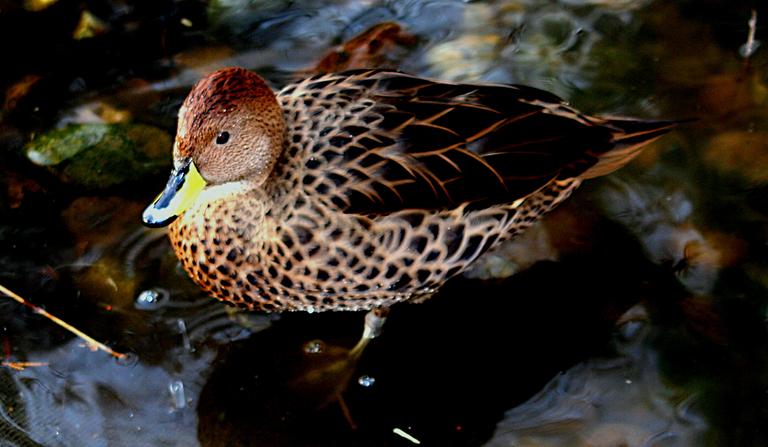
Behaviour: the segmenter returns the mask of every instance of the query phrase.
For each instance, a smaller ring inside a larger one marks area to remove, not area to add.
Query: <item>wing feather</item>
[[[572,108],[555,95],[531,87],[508,85],[456,84],[419,78],[392,71],[364,70],[314,77],[289,90],[292,95],[344,102],[348,111],[342,124],[327,130],[326,144],[316,146],[317,158],[323,157],[326,176],[344,180],[335,182],[344,198],[347,213],[384,214],[405,209],[443,209],[473,202],[486,204],[512,203],[537,191],[554,181],[570,178],[589,178],[610,173],[633,159],[645,145],[669,131],[676,122],[589,117]]]

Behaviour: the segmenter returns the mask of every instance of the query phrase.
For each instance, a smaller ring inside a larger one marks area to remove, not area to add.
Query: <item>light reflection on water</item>
[[[15,39],[27,55],[0,43],[0,58],[15,57],[2,77],[6,95],[0,114],[0,180],[0,282],[94,337],[132,356],[126,364],[87,349],[82,342],[19,305],[0,299],[0,351],[5,362],[32,362],[39,366],[0,369],[0,445],[124,445],[409,445],[392,431],[396,428],[428,445],[676,445],[763,445],[766,433],[766,238],[768,150],[766,103],[766,46],[756,48],[749,63],[738,53],[748,38],[752,2],[548,1],[543,0],[470,2],[412,0],[385,2],[249,2],[175,3],[154,9],[139,5],[92,2],[87,7],[104,21],[91,36],[75,42],[70,35],[81,15],[62,1],[40,11],[0,11],[1,28],[19,32],[27,17],[60,27],[41,27],[39,39]],[[214,69],[237,64],[260,72],[275,88],[311,72],[325,54],[354,51],[341,45],[384,21],[398,24],[362,43],[351,59],[448,80],[522,83],[550,90],[590,113],[701,120],[683,124],[612,178],[590,182],[534,229],[479,265],[473,279],[459,278],[426,304],[395,306],[382,336],[374,341],[357,364],[346,359],[361,330],[362,314],[267,315],[236,312],[202,295],[180,269],[162,232],[141,229],[138,216],[163,181],[156,175],[102,190],[68,185],[16,154],[28,139],[69,122],[142,122],[173,132],[176,109],[193,82]],[[766,39],[760,19],[768,14],[758,10],[756,40]]]

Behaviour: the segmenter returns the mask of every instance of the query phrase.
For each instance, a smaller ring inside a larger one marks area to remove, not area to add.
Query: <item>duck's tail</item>
[[[614,148],[598,156],[599,161],[580,175],[579,179],[589,179],[609,174],[622,167],[638,156],[644,147],[668,132],[677,124],[692,120],[641,120],[626,118],[605,118],[605,122],[600,125],[615,129],[613,138]]]

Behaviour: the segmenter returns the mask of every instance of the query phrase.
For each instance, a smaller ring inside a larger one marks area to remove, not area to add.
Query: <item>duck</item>
[[[530,86],[483,83],[458,83],[427,79],[392,70],[364,69],[315,76],[287,85],[276,94],[260,76],[236,66],[212,72],[195,85],[181,106],[173,149],[173,169],[165,189],[143,213],[143,222],[150,227],[169,227],[170,242],[184,269],[205,293],[244,310],[297,311],[384,310],[398,302],[426,300],[485,253],[517,235],[568,198],[583,181],[612,173],[634,159],[646,145],[670,131],[677,121],[588,116],[554,95]]]

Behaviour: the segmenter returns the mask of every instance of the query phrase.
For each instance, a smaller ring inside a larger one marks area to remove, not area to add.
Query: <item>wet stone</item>
[[[171,137],[163,131],[154,127],[140,124],[81,124],[53,130],[31,141],[25,148],[26,156],[34,163],[47,168],[60,178],[63,182],[93,188],[103,188],[165,172],[169,167],[168,154],[172,145]]]

